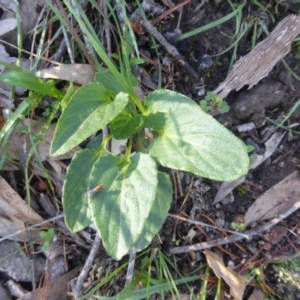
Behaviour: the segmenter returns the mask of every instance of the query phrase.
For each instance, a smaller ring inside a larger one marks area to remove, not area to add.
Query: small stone
[[[200,63],[198,68],[201,70],[204,70],[209,68],[213,65],[213,61],[211,57],[207,54],[203,54],[200,58],[200,60],[199,58]]]

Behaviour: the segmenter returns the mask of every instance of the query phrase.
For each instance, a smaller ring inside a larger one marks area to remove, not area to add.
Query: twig
[[[111,36],[110,31],[108,14],[107,5],[105,1],[103,1],[102,4],[104,16],[104,22],[103,20],[104,26],[104,30],[105,34],[106,42],[107,53],[110,58],[111,58]]]
[[[97,71],[93,58],[88,52],[86,47],[79,37],[77,33],[73,27],[67,15],[65,10],[62,5],[60,0],[55,0],[55,4],[56,3],[58,7],[60,12],[64,18],[72,35],[78,44],[79,48],[82,50],[92,69],[96,74]]]
[[[194,221],[196,220],[189,219],[179,216],[172,214],[169,213],[168,216],[179,219],[183,221],[189,222],[189,223],[198,225],[212,228],[217,229],[221,231],[225,231],[228,232],[242,236],[244,237],[242,238],[248,238],[249,236],[247,234],[243,233],[236,232],[231,230],[229,230],[212,225],[199,221]]]
[[[64,221],[59,219],[58,221],[57,219],[57,225],[62,233],[66,235],[66,236],[70,236],[76,243],[80,245],[85,246],[86,243],[85,242],[78,234],[70,232],[67,228]],[[50,216],[54,216],[56,213],[54,206],[46,196],[45,194],[41,193],[40,196],[39,202],[42,207],[47,213]]]
[[[177,62],[180,66],[184,67],[186,70],[193,78],[198,79],[199,77],[198,73],[197,73],[185,59],[178,51],[174,46],[167,42],[167,41],[163,36],[163,35],[159,33],[157,29],[149,22],[145,20],[143,20],[139,22],[141,22],[142,26],[146,29],[148,33],[152,34],[157,40],[165,49]]]
[[[75,60],[74,55],[71,49],[71,46],[69,41],[69,37],[65,27],[63,25],[62,28],[65,44],[66,42],[66,47],[72,64],[75,64]]]
[[[20,230],[17,231],[5,237],[1,238],[0,237],[0,242],[5,241],[3,240],[9,239],[14,236],[22,233],[25,232],[30,229],[42,226],[42,225],[55,221],[64,217],[64,214],[60,214],[52,218],[50,218],[44,221],[37,224],[35,224],[24,229]]]
[[[255,229],[244,232],[244,236],[235,234],[228,237],[222,238],[216,240],[211,242],[207,242],[199,243],[194,245],[177,247],[173,248],[173,253],[176,254],[180,253],[193,251],[197,251],[213,247],[217,245],[221,245],[230,243],[234,241],[238,241],[248,237],[251,237],[269,229],[300,208],[300,201],[297,201],[292,207],[283,214],[278,216],[277,218],[274,218],[268,222],[263,225],[259,226]]]
[[[179,190],[180,197],[184,196],[183,195],[182,187],[180,178],[179,173],[179,171],[175,171],[177,181]]]
[[[160,21],[169,15],[176,10],[180,8],[181,8],[181,12],[182,11],[182,7],[190,2],[192,0],[186,0],[172,7],[168,10],[166,11],[154,20],[152,21],[152,25],[155,25]],[[177,29],[179,28],[177,25]]]
[[[129,262],[127,270],[125,285],[127,285],[132,282],[132,281],[134,270],[135,265],[136,251],[135,249],[131,249],[129,253]]]
[[[192,177],[191,182],[188,189],[187,193],[184,199],[180,208],[179,209],[180,212],[183,208],[185,204],[189,197],[192,187],[194,183],[194,177]]]
[[[82,287],[92,266],[94,259],[97,253],[101,243],[101,239],[99,234],[97,231],[95,238],[95,239],[88,257],[78,278],[75,286],[72,287],[72,289],[75,295],[75,300],[81,299],[80,298],[82,294]]]

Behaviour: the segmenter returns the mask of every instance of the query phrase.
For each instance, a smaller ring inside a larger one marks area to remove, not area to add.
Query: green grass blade
[[[246,3],[246,1],[244,1],[238,8],[229,14],[217,20],[199,28],[191,31],[187,33],[181,35],[178,39],[178,41],[188,38],[192,36],[208,30],[221,24],[227,21],[233,17],[240,13],[241,9],[242,10]]]

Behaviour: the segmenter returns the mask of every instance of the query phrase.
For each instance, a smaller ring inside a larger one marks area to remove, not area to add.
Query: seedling
[[[47,231],[44,231],[40,232],[40,237],[44,240],[42,248],[44,250],[48,250],[50,246],[50,245],[54,239],[54,230],[55,229],[51,228]]]
[[[238,231],[245,231],[245,225],[241,223],[232,222],[231,225],[230,225],[233,230]]]
[[[200,101],[200,106],[203,111],[208,112],[212,112],[213,116],[215,114],[214,111],[216,111],[221,114],[225,113],[229,111],[229,107],[227,103],[227,102],[216,96],[211,92],[207,92],[207,93],[204,99]]]

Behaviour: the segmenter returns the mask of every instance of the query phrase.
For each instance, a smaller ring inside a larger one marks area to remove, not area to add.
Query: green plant
[[[84,229],[92,223],[96,224],[108,254],[115,259],[121,259],[132,247],[139,251],[147,247],[164,222],[172,200],[172,185],[168,175],[157,170],[157,164],[167,167],[187,171],[200,176],[222,181],[232,181],[247,173],[249,162],[246,146],[228,130],[207,114],[192,100],[179,93],[161,89],[147,95],[143,103],[134,91],[137,81],[130,68],[130,54],[135,43],[129,29],[129,21],[120,35],[121,43],[119,61],[120,71],[106,53],[93,28],[78,4],[78,10],[82,20],[66,0],[65,4],[76,19],[97,53],[109,70],[104,70],[98,61],[94,61],[98,69],[94,82],[84,85],[69,97],[56,89],[52,84],[43,81],[25,72],[15,71],[1,75],[1,80],[29,88],[42,95],[50,95],[62,102],[62,111],[51,146],[51,156],[57,156],[66,153],[106,126],[110,128],[110,134],[104,138],[97,149],[87,149],[77,152],[68,168],[63,190],[63,202],[66,224],[70,231],[74,232]],[[122,158],[107,151],[108,143],[112,139],[128,139],[127,148]],[[47,1],[58,18],[65,24],[59,12]]]
[[[50,246],[50,245],[53,240],[55,236],[55,233],[53,228],[50,228],[50,229],[46,231],[42,231],[40,232],[40,236],[43,240],[43,244],[42,249],[44,250],[48,250]]]
[[[55,107],[57,103],[57,101],[55,101],[51,103],[45,110],[42,114],[44,117],[48,117],[52,114],[51,113]]]
[[[245,225],[242,223],[232,222],[231,225],[230,225],[233,230],[240,231],[245,231]]]
[[[204,99],[200,101],[200,106],[202,110],[206,112],[218,110],[216,111],[221,114],[228,112],[230,108],[229,107],[227,103],[227,102],[216,96],[211,92],[207,92],[207,93]]]
[[[103,139],[102,145],[97,149],[88,149],[77,152],[68,169],[64,186],[63,202],[66,224],[71,231],[78,231],[95,222],[100,232],[105,247],[112,258],[119,259],[133,247],[140,250],[147,246],[164,222],[172,199],[172,189],[169,176],[157,170],[156,162],[166,167],[187,171],[205,177],[217,180],[228,181],[234,180],[247,172],[249,160],[247,154],[246,146],[228,130],[200,109],[198,105],[186,96],[166,90],[158,90],[148,95],[143,105],[139,102],[140,109],[134,105],[132,90],[125,89],[110,71],[99,71],[95,77],[95,82],[86,85],[77,90],[66,105],[58,122],[56,131],[51,147],[51,155],[60,155],[67,152],[106,125],[110,126],[111,134]],[[128,139],[128,147],[123,157],[117,157],[106,150],[106,145],[112,137],[119,139]],[[15,76],[22,82],[22,76],[17,72],[3,74],[2,81],[15,82]],[[153,139],[148,140],[143,128],[149,128]],[[103,188],[98,191],[94,188],[103,183]]]
[[[296,288],[300,290],[300,278],[299,273],[300,263],[299,254],[296,254],[295,256],[287,260],[285,260],[277,261],[272,264],[274,269],[276,273],[275,277],[276,276],[280,282],[291,285],[295,286]]]

